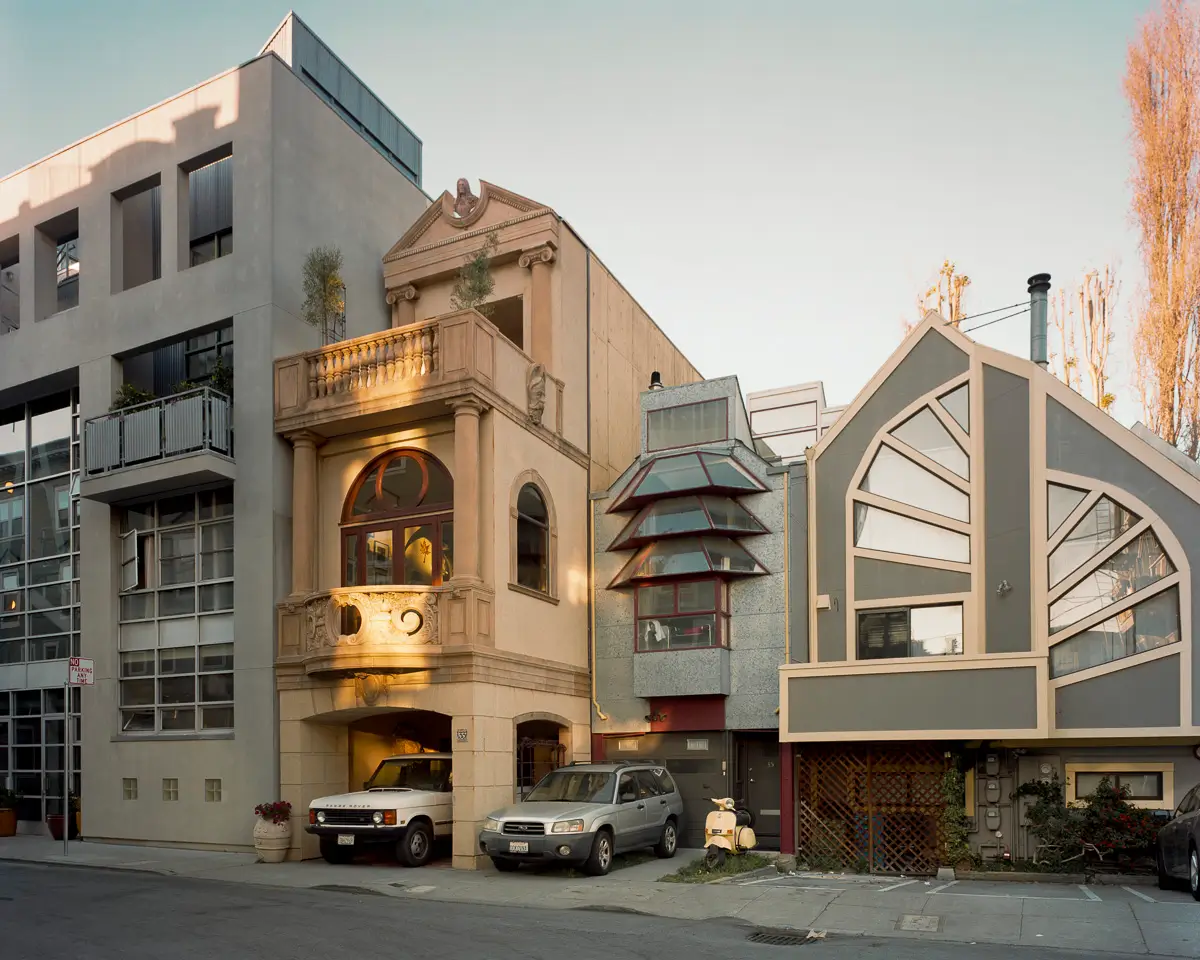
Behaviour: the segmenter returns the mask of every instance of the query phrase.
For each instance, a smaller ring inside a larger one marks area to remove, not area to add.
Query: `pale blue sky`
[[[822,378],[830,403],[849,401],[898,343],[916,294],[948,256],[974,279],[966,305],[973,312],[1027,299],[1025,279],[1043,270],[1063,284],[1090,265],[1119,260],[1123,282],[1117,378],[1121,420],[1137,414],[1128,386],[1128,311],[1141,274],[1128,212],[1128,114],[1120,91],[1126,49],[1148,0],[861,0],[857,2],[673,2],[305,0],[295,9],[424,141],[425,190],[435,196],[461,176],[487,179],[556,207],[707,377],[736,373],[747,391]],[[253,56],[288,10],[284,2],[220,0],[191,4],[153,0],[0,0],[1,175]],[[1027,355],[1026,316],[979,331],[979,340]]]

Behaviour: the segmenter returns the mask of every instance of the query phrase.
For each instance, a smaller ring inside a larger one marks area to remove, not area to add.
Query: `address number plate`
[[[529,845],[528,841],[509,841],[509,853],[529,853]]]
[[[338,834],[337,841],[338,845],[343,846],[353,846],[355,839],[353,834]]]

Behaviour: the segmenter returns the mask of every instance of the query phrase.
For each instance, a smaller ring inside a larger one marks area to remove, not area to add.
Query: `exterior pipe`
[[[1028,291],[1030,295],[1030,322],[1031,326],[1030,341],[1031,360],[1044,369],[1048,369],[1047,336],[1048,293],[1051,286],[1051,274],[1044,273],[1031,276],[1028,281]]]

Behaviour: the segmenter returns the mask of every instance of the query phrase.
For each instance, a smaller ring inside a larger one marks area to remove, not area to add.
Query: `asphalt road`
[[[979,946],[911,940],[850,938],[790,947],[752,945],[746,938],[754,929],[725,921],[689,922],[586,910],[552,911],[415,901],[335,891],[272,888],[78,868],[0,863],[0,959],[7,960],[174,960],[258,960],[355,960],[383,957],[423,960],[751,960],[884,958],[892,960],[1079,960],[1080,953],[1008,946]]]

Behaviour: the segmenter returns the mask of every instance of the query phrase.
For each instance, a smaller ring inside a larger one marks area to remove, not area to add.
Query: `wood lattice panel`
[[[942,783],[945,761],[943,752],[934,746],[909,744],[873,747],[861,745],[802,747],[796,756],[799,856],[813,868],[838,868],[883,873],[932,874],[939,865]]]

